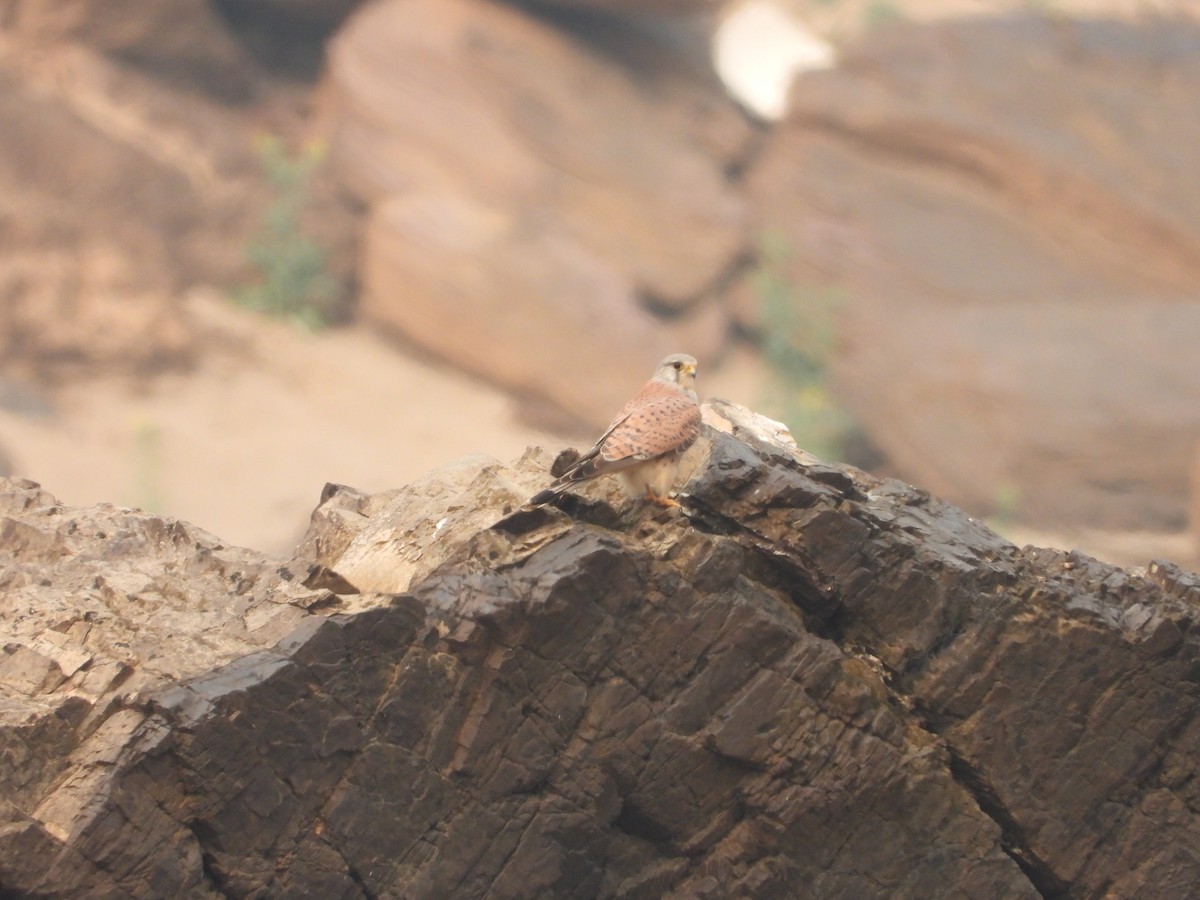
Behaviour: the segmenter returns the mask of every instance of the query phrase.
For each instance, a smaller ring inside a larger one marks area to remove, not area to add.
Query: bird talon
[[[649,489],[646,490],[646,499],[655,504],[664,508],[680,508],[679,502],[667,496],[659,496]]]

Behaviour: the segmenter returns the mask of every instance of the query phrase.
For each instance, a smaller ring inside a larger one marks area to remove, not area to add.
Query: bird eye
[[[677,371],[682,369],[683,365],[681,361],[674,361],[673,366]]]

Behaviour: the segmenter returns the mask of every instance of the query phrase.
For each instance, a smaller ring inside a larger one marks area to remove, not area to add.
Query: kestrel
[[[574,484],[608,474],[619,474],[626,490],[632,496],[644,498],[663,506],[678,506],[677,502],[667,496],[675,480],[682,455],[695,441],[700,431],[701,415],[695,388],[697,361],[686,353],[667,356],[658,366],[652,377],[624,407],[594,446],[571,465],[550,487],[534,496],[530,502],[535,505],[545,503]]]

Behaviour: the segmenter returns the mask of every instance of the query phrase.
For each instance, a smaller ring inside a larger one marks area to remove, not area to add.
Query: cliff
[[[114,506],[69,510],[32,482],[0,481],[0,890],[5,896],[578,897],[1185,897],[1200,883],[1200,724],[1196,723],[1200,645],[1193,629],[1200,579],[1163,562],[1128,572],[1077,554],[1011,545],[960,511],[912,487],[812,459],[754,414],[717,400],[705,409],[710,427],[690,457],[680,512],[620,504],[602,483],[551,508],[522,509],[522,501],[545,482],[550,457],[536,450],[509,467],[477,457],[380,496],[328,486],[295,560],[269,559],[182,523]]]

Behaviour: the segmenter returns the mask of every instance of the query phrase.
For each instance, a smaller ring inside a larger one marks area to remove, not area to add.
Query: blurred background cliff
[[[1133,563],[1161,556],[1196,564],[1188,522],[1200,518],[1200,4],[1189,0],[611,0],[0,0],[0,470],[37,479],[67,502],[135,505],[188,519],[236,543],[283,551],[300,532],[325,480],[379,491],[473,451],[510,459],[528,445],[591,437],[667,351],[700,357],[702,394],[738,400],[789,423],[802,447],[916,483],[965,507],[1018,541],[1045,542]]]

